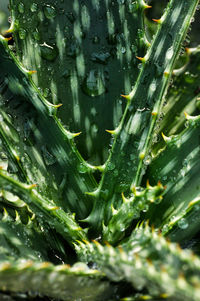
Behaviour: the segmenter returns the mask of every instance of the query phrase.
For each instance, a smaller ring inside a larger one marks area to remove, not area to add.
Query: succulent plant
[[[155,26],[146,19],[146,11],[152,7],[142,0],[43,1],[10,0],[11,25],[7,31],[1,31],[0,40],[0,240],[0,289],[4,299],[6,295],[11,300],[31,299],[52,300],[181,300],[200,301],[200,260],[195,238],[199,233],[200,191],[200,143],[199,136],[200,118],[199,112],[200,47],[184,49],[183,44],[186,40],[199,0],[170,0],[159,19],[153,19]]]

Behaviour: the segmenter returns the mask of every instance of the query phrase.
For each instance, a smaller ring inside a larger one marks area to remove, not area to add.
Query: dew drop
[[[162,231],[163,233],[168,232],[169,228],[170,227],[166,224],[165,224],[162,229]]]
[[[184,218],[182,218],[182,219],[178,221],[178,227],[181,229],[186,229],[188,227],[188,223],[186,219]]]
[[[69,69],[66,69],[62,74],[63,78],[67,79],[68,78],[70,77],[71,73]]]
[[[100,40],[101,39],[97,36],[94,36],[92,40],[93,43],[95,44],[99,44]]]
[[[122,46],[121,51],[123,55],[126,51],[126,48],[124,47],[123,48]]]
[[[95,70],[91,70],[87,75],[84,80],[82,86],[82,88],[83,92],[92,97],[98,96],[102,94],[106,91],[105,86],[104,78],[100,72],[98,72]]]
[[[3,170],[7,170],[8,166],[8,160],[7,156],[4,152],[0,152],[0,165]]]
[[[74,23],[75,19],[76,19],[73,13],[72,12],[68,12],[70,13],[67,13],[67,17],[71,23]]]
[[[18,9],[19,13],[24,13],[24,4],[23,3],[19,3],[18,5]]]
[[[54,61],[56,58],[58,54],[58,52],[56,48],[49,45],[45,43],[41,44],[43,45],[40,45],[41,52],[41,56],[45,59],[49,61]]]
[[[45,88],[43,92],[43,95],[46,99],[50,94],[50,89],[49,88]]]
[[[194,83],[195,79],[195,76],[192,74],[188,72],[185,72],[184,77],[185,82],[190,84]]]
[[[146,156],[143,161],[143,162],[145,165],[149,165],[150,164],[152,159],[151,156]]]
[[[67,55],[73,58],[75,58],[80,52],[80,47],[78,43],[75,39],[71,39],[69,42],[68,46],[67,47]]]
[[[39,34],[38,30],[35,30],[33,33],[33,38],[36,40],[40,40],[40,32]]]
[[[96,124],[92,124],[91,129],[91,133],[93,137],[95,137],[98,131],[98,126]]]
[[[113,162],[109,162],[107,165],[107,170],[114,170],[115,168],[115,164]]]
[[[23,40],[26,38],[26,30],[22,28],[20,28],[19,31],[19,37],[22,41]]]
[[[152,84],[151,82],[150,89],[153,93],[156,89],[156,83],[154,81]]]
[[[108,52],[94,52],[93,54],[92,52],[91,59],[92,61],[97,62],[103,64],[107,64],[108,60],[110,57],[110,53]]]
[[[172,58],[174,52],[172,47],[171,47],[167,50],[166,55],[166,59],[169,60]]]
[[[31,12],[36,12],[38,8],[38,5],[35,3],[33,3],[30,8]]]
[[[142,210],[143,212],[147,212],[149,208],[150,207],[146,204],[145,204]]]
[[[78,165],[78,169],[79,173],[86,173],[88,171],[88,167],[83,163],[81,163]]]
[[[47,5],[44,7],[44,14],[47,19],[51,19],[55,18],[56,14],[57,14],[56,10],[53,6]]]

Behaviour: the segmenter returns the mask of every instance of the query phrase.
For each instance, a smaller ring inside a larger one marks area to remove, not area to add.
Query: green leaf
[[[164,235],[166,234],[175,226],[180,228],[180,231],[172,238],[179,241],[188,236],[191,238],[198,230],[198,219],[193,219],[194,224],[185,217],[190,211],[194,212],[198,209],[199,191],[199,156],[200,152],[199,139],[200,116],[195,116],[197,117],[187,115],[185,121],[187,127],[179,134],[168,137],[164,136],[166,147],[152,162],[150,166],[148,175],[152,182],[160,180],[167,188],[162,202],[156,208],[152,207],[150,211],[145,218],[149,218],[156,227],[162,227]],[[164,212],[164,214],[158,214],[158,212]],[[197,212],[193,214],[198,215],[198,212]],[[183,235],[179,235],[181,231]]]
[[[102,279],[104,274],[96,270],[91,270],[83,263],[77,263],[71,267],[67,265],[62,265],[56,266],[48,262],[33,262],[29,260],[24,260],[13,263],[14,262],[5,262],[0,264],[0,290],[8,290],[12,292],[27,292],[34,291],[41,295],[62,300],[71,300],[80,298],[83,300],[97,300],[101,301],[106,300],[107,296],[112,295],[113,291],[107,280]]]
[[[31,70],[37,70],[32,79],[52,103],[63,103],[63,107],[58,112],[58,117],[73,131],[83,132],[79,139],[78,144],[84,156],[94,162],[102,163],[106,157],[110,138],[104,130],[115,127],[120,119],[125,105],[120,98],[120,94],[128,93],[136,80],[139,71],[136,56],[144,54],[145,42],[143,19],[144,5],[142,1],[135,1],[139,4],[132,3],[132,1],[118,1],[114,4],[109,1],[91,1],[83,3],[77,0],[60,2],[55,5],[55,1],[51,0],[47,3],[39,0],[33,1],[18,0],[11,2],[11,11],[14,22],[14,36],[17,47],[17,54],[25,67]],[[20,4],[24,9],[19,10]]]
[[[165,106],[164,106],[159,119],[157,127],[158,127],[158,131],[153,138],[154,141],[157,142],[153,147],[153,153],[159,152],[157,151],[164,146],[163,139],[161,139],[161,135],[162,131],[166,136],[176,134],[184,129],[185,119],[184,112],[190,115],[197,115],[199,111],[199,83],[200,77],[199,73],[200,63],[200,47],[195,48],[188,48],[187,51],[183,57],[184,61],[180,68],[173,71],[172,83],[165,98]]]
[[[63,127],[59,120],[54,114],[56,108],[52,107],[41,94],[29,78],[29,76],[6,46],[5,40],[1,37],[0,50],[0,55],[1,71],[0,76],[2,94],[0,99],[2,107],[2,118],[0,134],[9,156],[16,166],[13,172],[18,173],[20,179],[29,183],[37,183],[43,194],[51,198],[55,199],[56,204],[63,207],[67,211],[71,210],[76,212],[78,217],[84,217],[92,206],[84,192],[89,190],[96,185],[95,181],[91,173],[91,168],[86,166],[86,170],[80,170],[80,166],[85,165],[85,162],[79,154],[73,141],[73,135]],[[17,120],[13,119],[16,115],[20,116]],[[5,48],[1,44],[4,43]],[[19,133],[16,130],[18,127]]]
[[[111,213],[111,203],[115,207],[119,207],[119,192],[129,192],[133,186],[139,186],[146,169],[146,165],[150,164],[149,158],[152,142],[151,136],[153,135],[157,117],[161,110],[164,96],[166,92],[174,65],[189,26],[191,19],[194,14],[198,1],[188,1],[187,4],[183,1],[175,1],[170,1],[160,21],[159,28],[155,36],[151,46],[143,59],[143,65],[134,88],[127,97],[127,105],[122,118],[117,128],[113,131],[114,141],[98,188],[94,193],[94,204],[93,211],[85,221],[89,222],[92,227],[96,229],[101,229],[102,222],[108,223]]]
[[[93,243],[85,242],[78,242],[76,248],[81,260],[88,262],[96,262],[100,270],[104,272],[110,280],[117,282],[125,280],[131,283],[135,289],[140,291],[145,287],[151,295],[156,295],[163,294],[176,300],[199,300],[199,285],[200,261],[198,257],[188,250],[181,250],[180,246],[168,241],[160,234],[149,228],[147,223],[145,226],[142,225],[134,230],[129,239],[119,247],[115,248],[108,244],[104,246],[95,240]]]
[[[71,243],[77,239],[88,239],[85,233],[75,220],[75,216],[71,214],[64,212],[60,207],[56,206],[54,202],[41,196],[36,189],[34,185],[28,185],[20,182],[11,177],[5,171],[0,173],[0,182],[3,188],[17,195],[23,199],[27,203],[31,209],[37,216],[39,221],[43,225],[49,224],[50,227],[54,229],[55,228],[57,232],[61,234],[65,239]]]

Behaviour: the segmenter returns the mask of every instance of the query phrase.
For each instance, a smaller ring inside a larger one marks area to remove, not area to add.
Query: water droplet
[[[152,159],[151,156],[146,156],[143,161],[143,162],[145,165],[149,165],[150,164]]]
[[[113,170],[115,168],[115,164],[113,162],[109,162],[107,165],[107,170]]]
[[[124,4],[125,2],[125,0],[118,0],[118,4]]]
[[[119,185],[115,187],[115,190],[118,192],[124,192],[128,190],[129,190],[130,186],[129,184],[122,182],[121,181]]]
[[[50,89],[49,88],[45,88],[43,92],[43,95],[45,98],[49,96],[50,94]]]
[[[86,173],[88,171],[88,167],[83,163],[81,163],[78,165],[78,169],[79,173]]]
[[[156,83],[154,82],[152,82],[150,86],[151,93],[152,91],[153,93],[156,89]]]
[[[166,58],[167,60],[171,60],[174,52],[172,47],[171,47],[167,50],[166,54]]]
[[[19,31],[19,37],[22,41],[23,40],[26,38],[26,30],[22,28],[20,28]]]
[[[99,44],[100,40],[101,39],[97,36],[94,36],[92,40],[94,44]]]
[[[124,47],[123,48],[122,46],[121,51],[123,55],[126,51],[126,48]]]
[[[62,74],[62,76],[66,79],[70,77],[71,73],[69,69],[66,69]]]
[[[157,204],[161,203],[162,199],[163,198],[156,198],[154,201],[155,204]]]
[[[8,166],[8,160],[7,156],[4,152],[0,152],[0,166],[1,166],[3,170],[7,170]]]
[[[37,29],[33,32],[33,38],[36,40],[40,40],[40,34]]]
[[[150,207],[146,204],[145,204],[142,210],[143,212],[147,212],[149,208]]]
[[[38,17],[41,22],[43,22],[44,18],[43,12],[41,11],[38,12]]]
[[[91,109],[91,115],[95,117],[97,114],[96,108],[94,107],[92,108]]]
[[[58,54],[58,52],[56,48],[57,47],[53,47],[45,43],[41,44],[43,45],[40,45],[41,52],[41,56],[45,59],[49,61],[54,61],[56,58]]]
[[[68,12],[67,15],[67,17],[72,24],[75,20],[75,17],[72,12]]]
[[[95,124],[94,123],[91,127],[91,133],[93,137],[95,137],[98,131],[98,126]]]
[[[75,39],[71,39],[69,42],[69,43],[67,47],[67,55],[73,58],[75,58],[80,52],[80,46],[76,40]]]
[[[162,180],[165,181],[167,180],[167,176],[166,175],[162,177]]]
[[[19,13],[24,13],[24,4],[23,3],[19,3],[18,5],[18,9]]]
[[[184,78],[185,82],[190,84],[194,82],[195,80],[195,76],[187,71],[186,73],[185,71]]]
[[[95,70],[91,70],[87,75],[83,82],[82,87],[83,92],[87,94],[88,95],[93,97],[98,96],[102,94],[106,91],[105,86],[104,78],[100,72],[98,72]]]
[[[131,2],[129,5],[129,11],[130,13],[134,13],[137,8],[137,4],[135,2]]]
[[[30,8],[31,12],[36,12],[38,8],[38,5],[35,3],[33,3]]]
[[[49,152],[45,146],[43,146],[42,149],[42,153],[45,163],[47,166],[52,165],[56,162],[56,158]]]
[[[188,227],[188,223],[186,219],[184,218],[182,218],[182,219],[178,221],[178,227],[181,229],[186,229]]]
[[[163,226],[162,231],[163,233],[168,231],[169,230],[169,226],[167,224]]]
[[[44,7],[44,14],[46,18],[51,19],[55,18],[56,14],[57,14],[56,10],[53,6],[47,5]]]
[[[97,62],[103,64],[107,64],[108,60],[110,57],[110,53],[108,52],[98,52],[100,53],[95,52],[93,54],[92,52],[91,59],[92,61]]]

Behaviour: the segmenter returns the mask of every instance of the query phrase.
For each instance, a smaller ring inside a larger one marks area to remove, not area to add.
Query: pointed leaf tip
[[[161,19],[153,19],[151,20],[159,24],[161,23]]]
[[[55,108],[58,108],[62,106],[64,104],[61,103],[59,104],[54,105]]]
[[[145,62],[146,61],[145,57],[140,57],[136,56],[136,58],[140,60],[141,62]]]
[[[123,204],[124,203],[128,203],[129,201],[130,200],[126,198],[124,194],[124,193],[123,191],[121,195],[122,195]]]
[[[12,37],[7,37],[9,38],[3,38],[7,41],[13,40],[12,39]]]
[[[170,297],[168,294],[164,293],[162,294],[158,297],[165,299]]]
[[[163,131],[161,134],[163,139],[166,143],[172,140],[171,139],[171,138],[164,135]]]
[[[110,134],[114,135],[115,134],[115,130],[104,130]]]
[[[126,95],[122,94],[120,96],[128,100],[130,100],[130,95]]]
[[[105,244],[109,249],[111,246],[108,241],[104,241]]]
[[[35,70],[32,70],[28,71],[28,74],[31,75],[35,73],[37,73],[37,71]]]
[[[114,207],[112,203],[111,205],[111,208],[113,216],[114,214],[115,216],[118,212]]]
[[[152,7],[152,6],[145,4],[144,8],[147,9],[153,8]]]
[[[28,189],[32,190],[33,188],[37,187],[37,184],[32,184],[28,186]]]
[[[169,72],[168,71],[164,71],[164,75],[166,78],[169,77]]]
[[[83,132],[77,132],[79,133],[74,133],[72,134],[74,138],[75,137],[79,136],[79,135]]]
[[[185,117],[188,121],[189,117],[189,113],[188,115],[185,111],[184,113]]]

